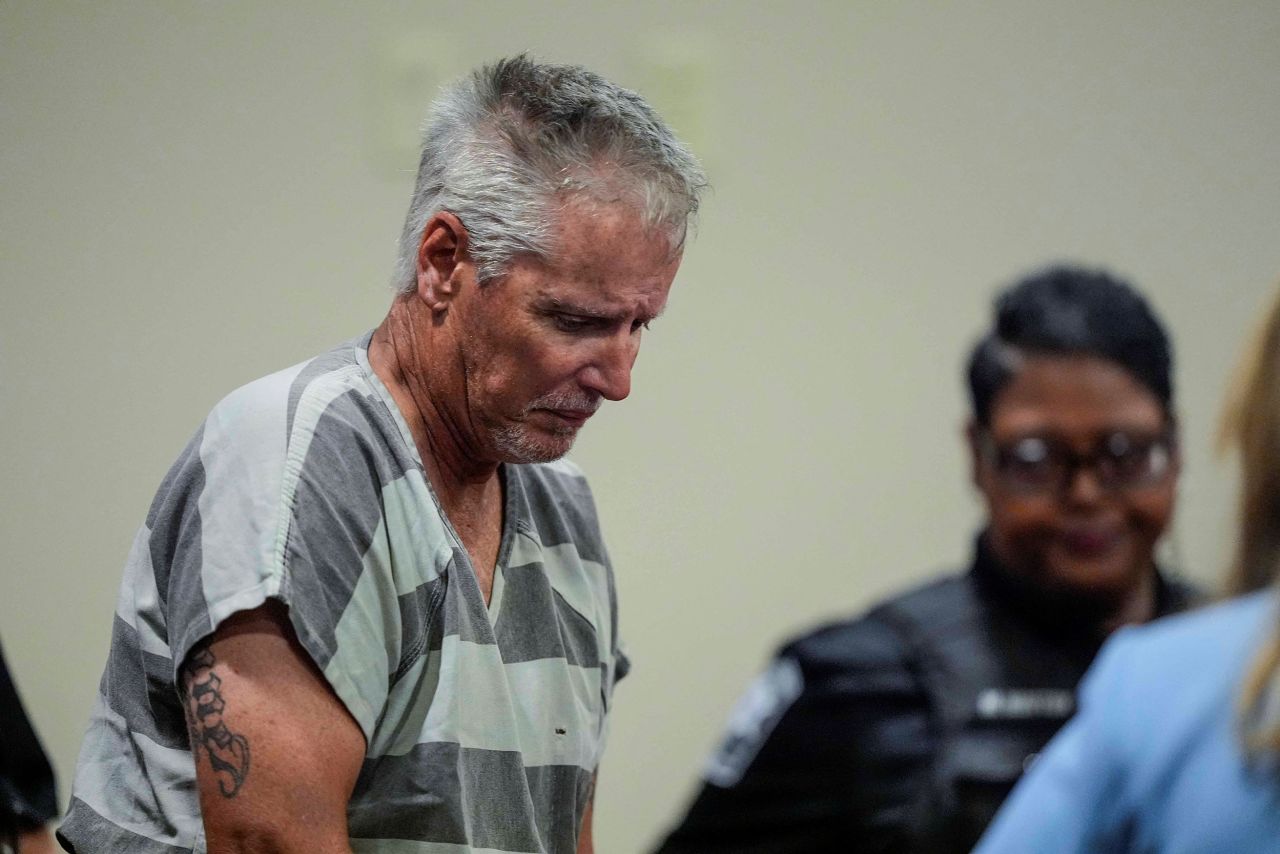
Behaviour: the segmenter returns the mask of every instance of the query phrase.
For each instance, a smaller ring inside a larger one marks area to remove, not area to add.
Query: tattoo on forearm
[[[209,648],[205,647],[192,652],[184,666],[185,709],[193,741],[193,750],[199,762],[200,746],[205,747],[221,793],[226,798],[235,797],[244,783],[250,768],[250,751],[247,739],[230,731],[222,719],[226,704],[220,692],[221,680],[213,671],[215,657]]]

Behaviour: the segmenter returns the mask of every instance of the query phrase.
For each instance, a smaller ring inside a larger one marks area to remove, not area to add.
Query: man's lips
[[[594,414],[594,410],[556,409],[546,409],[545,411],[553,415],[563,421],[574,426],[580,426]]]

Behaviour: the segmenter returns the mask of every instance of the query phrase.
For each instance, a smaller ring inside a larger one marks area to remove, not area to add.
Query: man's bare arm
[[[56,854],[60,851],[59,847],[55,842],[51,831],[45,827],[22,832],[19,837],[18,842],[17,854]]]
[[[593,776],[591,787],[586,808],[584,813],[578,841],[577,854],[594,854],[593,830],[592,825],[594,800],[597,776]]]
[[[364,734],[298,643],[283,606],[275,601],[228,618],[210,638],[192,650],[181,669],[181,687],[196,766],[201,807],[210,854],[243,854],[263,852],[350,852],[345,810],[365,753]]]

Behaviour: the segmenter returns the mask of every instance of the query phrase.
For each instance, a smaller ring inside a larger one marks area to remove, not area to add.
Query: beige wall
[[[964,409],[959,364],[984,319],[992,289],[1027,266],[1062,257],[1109,265],[1145,286],[1175,334],[1188,460],[1174,540],[1177,558],[1193,576],[1213,578],[1226,543],[1233,479],[1209,454],[1213,420],[1243,330],[1279,275],[1280,5],[1272,3],[690,3],[87,3],[9,0],[0,12],[0,636],[60,773],[63,796],[104,657],[121,563],[158,480],[208,408],[229,389],[375,325],[389,298],[385,285],[414,166],[402,147],[438,75],[517,49],[584,63],[661,101],[704,155],[716,187],[665,316],[646,338],[631,400],[603,411],[574,453],[592,477],[621,583],[624,629],[638,666],[621,690],[596,813],[602,852],[640,851],[679,808],[732,700],[783,636],[964,560],[977,514],[958,437]]]

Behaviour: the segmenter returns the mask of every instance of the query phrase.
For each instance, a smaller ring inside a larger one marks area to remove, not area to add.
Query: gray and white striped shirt
[[[177,670],[190,650],[230,615],[276,598],[285,604],[299,640],[364,732],[369,747],[347,811],[351,841],[356,852],[573,852],[606,732],[613,686],[628,667],[618,647],[615,583],[586,481],[572,463],[502,466],[507,506],[491,601],[486,606],[467,556],[432,494],[411,436],[392,398],[368,365],[368,334],[312,360],[244,386],[217,404],[168,474],[131,549],[116,610],[110,653],[78,764],[70,810],[60,832],[78,851],[200,852],[205,850],[191,749],[176,686]]]

